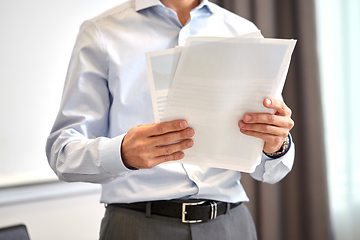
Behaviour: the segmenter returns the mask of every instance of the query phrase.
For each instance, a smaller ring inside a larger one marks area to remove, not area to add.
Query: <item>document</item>
[[[154,107],[158,112],[158,121],[169,121],[177,119],[185,119],[195,131],[194,145],[191,149],[185,150],[185,158],[176,162],[202,166],[228,169],[252,173],[260,162],[264,140],[244,135],[239,131],[238,122],[246,112],[272,112],[262,105],[264,98],[269,97],[275,98],[281,96],[282,89],[284,84],[292,53],[295,46],[296,40],[270,39],[253,37],[219,38],[193,38],[189,37],[183,48],[168,50],[167,54],[161,54],[159,59],[151,57],[151,64],[153,79],[152,94],[159,97]],[[169,58],[166,62],[169,66],[162,64],[160,59]],[[162,77],[154,76],[161,72]],[[161,93],[164,98],[162,102]]]
[[[172,83],[182,51],[182,47],[175,48],[159,51],[154,52],[146,53],[146,58],[148,75],[152,99],[153,109],[155,120],[156,123],[160,123],[165,107],[169,89]]]
[[[152,98],[153,110],[156,123],[160,123],[164,110],[168,94],[168,91],[172,83],[182,51],[183,47],[176,47],[176,48],[146,53],[146,59],[148,75]],[[208,42],[225,40],[230,38],[218,37],[191,37],[192,41],[192,44],[200,44]],[[236,37],[237,38],[260,38],[261,36],[260,30],[255,32],[243,35]]]

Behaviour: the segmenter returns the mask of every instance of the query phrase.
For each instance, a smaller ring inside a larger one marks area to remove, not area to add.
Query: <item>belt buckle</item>
[[[182,222],[185,223],[198,223],[203,221],[201,220],[186,220],[186,213],[187,215],[186,208],[187,206],[192,205],[190,206],[200,205],[206,202],[204,201],[200,201],[202,202],[188,203],[182,203]]]
[[[210,202],[211,208],[211,213],[210,220],[212,220],[216,218],[217,216],[217,203],[215,202]]]

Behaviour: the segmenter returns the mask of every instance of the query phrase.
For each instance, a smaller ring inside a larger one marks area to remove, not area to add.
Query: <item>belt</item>
[[[140,202],[127,204],[117,203],[110,204],[108,205],[118,207],[144,212],[148,218],[152,214],[176,218],[180,218],[183,223],[195,223],[208,221],[214,219],[220,215],[226,214],[229,210],[238,206],[243,202],[233,203],[229,203],[217,201],[205,200],[198,200],[194,201],[190,200],[183,201],[179,200],[171,200],[167,201],[162,201]]]

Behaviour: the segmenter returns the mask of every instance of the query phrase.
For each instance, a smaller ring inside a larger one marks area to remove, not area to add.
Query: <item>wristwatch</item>
[[[268,154],[264,152],[266,156],[267,156],[274,159],[277,158],[284,156],[287,152],[289,148],[291,143],[290,141],[289,134],[285,139],[279,150],[276,152]]]

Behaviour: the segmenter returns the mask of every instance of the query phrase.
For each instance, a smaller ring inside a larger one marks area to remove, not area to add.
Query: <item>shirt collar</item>
[[[153,6],[160,5],[160,1],[158,0],[135,0],[135,10],[138,11],[148,8],[152,7]]]
[[[138,11],[155,6],[160,5],[164,6],[163,5],[159,0],[135,0],[135,7],[136,11]],[[200,9],[206,6],[210,13],[213,13],[213,10],[211,5],[210,5],[208,0],[201,0],[201,3],[194,9]]]

